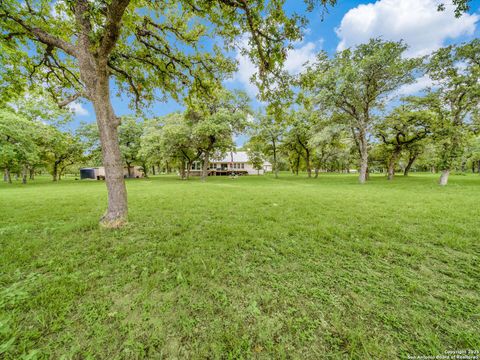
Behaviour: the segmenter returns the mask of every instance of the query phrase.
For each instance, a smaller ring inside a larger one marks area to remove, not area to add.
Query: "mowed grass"
[[[358,185],[354,175],[322,175],[316,180],[284,174],[280,178],[251,176],[234,179],[215,177],[202,184],[198,179],[182,181],[171,175],[127,181],[130,206],[130,223],[121,230],[104,230],[96,225],[106,206],[106,190],[103,182],[66,180],[56,184],[45,178],[29,184],[0,184],[0,358],[85,359],[335,359],[339,358],[374,359],[406,358],[410,355],[442,355],[446,350],[480,349],[480,175],[452,176],[447,188],[437,186],[437,176],[417,174],[390,182],[375,174],[367,185]]]

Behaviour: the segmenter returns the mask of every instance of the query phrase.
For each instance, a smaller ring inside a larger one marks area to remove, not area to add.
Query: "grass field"
[[[357,185],[355,175],[322,175],[317,179],[284,175],[278,181],[272,177],[210,178],[204,185],[196,179],[182,182],[172,175],[129,181],[130,223],[122,230],[99,229],[97,222],[107,204],[104,182],[66,180],[56,184],[45,178],[29,184],[0,185],[0,358],[11,359],[158,359],[283,359],[392,359],[418,355],[439,355],[448,350],[480,349],[480,175],[453,176],[445,189],[437,185],[437,176],[418,174],[388,182],[378,174],[365,186]]]

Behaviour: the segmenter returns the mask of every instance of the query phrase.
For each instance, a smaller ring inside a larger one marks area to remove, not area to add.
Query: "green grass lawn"
[[[480,175],[452,176],[447,188],[437,186],[437,176],[418,174],[388,182],[383,176],[375,175],[367,185],[358,185],[354,175],[322,175],[317,179],[284,175],[278,181],[272,177],[209,178],[207,184],[195,179],[183,182],[172,175],[129,181],[130,222],[123,230],[102,230],[96,223],[106,207],[106,190],[104,182],[65,180],[55,184],[45,177],[27,185],[0,183],[0,358],[89,359],[221,359],[333,359],[349,357],[360,359],[386,359],[405,358],[409,355],[440,355],[447,350],[480,349]]]

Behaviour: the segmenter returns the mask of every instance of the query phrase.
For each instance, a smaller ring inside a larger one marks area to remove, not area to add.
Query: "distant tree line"
[[[366,182],[369,172],[384,172],[390,181],[399,170],[406,176],[412,170],[441,172],[440,183],[446,185],[451,170],[480,172],[479,101],[480,97],[479,64],[480,42],[476,40],[466,44],[443,48],[426,58],[408,58],[403,55],[407,47],[401,42],[386,42],[374,39],[368,43],[337,53],[332,59],[322,52],[295,81],[300,90],[288,103],[272,103],[255,114],[250,107],[250,100],[245,93],[218,88],[208,102],[189,96],[185,111],[149,119],[140,119],[130,116],[122,117],[118,130],[122,162],[129,172],[133,165],[140,166],[145,175],[162,171],[177,170],[182,179],[188,179],[194,162],[202,163],[202,181],[207,179],[210,160],[235,149],[234,135],[248,134],[249,139],[244,148],[257,166],[267,159],[272,163],[275,177],[281,169],[297,174],[305,170],[308,177],[317,177],[322,172],[359,172],[359,182]],[[10,182],[13,174],[25,181],[40,169],[48,171],[57,182],[68,169],[76,169],[82,164],[99,166],[102,162],[100,135],[96,124],[83,124],[74,133],[60,130],[61,125],[47,124],[52,119],[63,119],[63,124],[71,115],[65,110],[58,110],[53,103],[40,105],[31,98],[13,104],[0,112],[0,163],[4,171],[4,180]],[[432,78],[432,85],[417,96],[394,98],[401,86],[412,83],[420,75]]]

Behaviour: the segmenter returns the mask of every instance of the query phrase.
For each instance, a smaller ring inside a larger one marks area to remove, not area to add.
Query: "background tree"
[[[308,177],[312,177],[312,159],[314,150],[309,141],[309,140],[312,135],[312,127],[314,123],[316,114],[309,109],[302,108],[302,109],[296,111],[292,111],[289,118],[289,129],[287,134],[285,137],[285,141],[296,143],[296,147],[292,144],[292,149],[303,158]]]
[[[141,143],[141,138],[144,130],[143,123],[138,121],[135,117],[127,116],[121,118],[121,123],[118,129],[119,133],[120,150],[121,150],[122,157],[127,168],[127,173],[129,178],[133,175],[131,173],[133,165],[141,165],[145,166],[145,160],[139,154]],[[147,169],[143,169],[145,175],[147,175]]]
[[[170,163],[177,165],[182,179],[188,179],[193,163],[199,159],[202,151],[199,147],[198,142],[195,138],[193,132],[193,124],[186,119],[184,114],[180,113],[174,113],[160,118],[161,127],[157,127],[154,131],[145,133],[141,143],[144,151]]]
[[[258,114],[253,124],[250,124],[251,130],[251,141],[252,141],[261,146],[261,150],[265,157],[271,159],[272,163],[272,169],[276,178],[278,178],[279,166],[279,148],[282,141],[285,128],[284,120],[282,121],[283,112],[267,110],[266,114]]]
[[[432,91],[425,97],[418,101],[437,113],[439,120],[435,138],[437,143],[442,147],[440,169],[442,171],[439,183],[443,186],[447,184],[451,169],[462,155],[468,138],[473,130],[472,114],[477,110],[480,98],[480,40],[476,39],[471,42],[460,46],[450,46],[438,50],[432,55],[428,65],[428,74],[435,81],[436,89]]]
[[[472,174],[476,172],[480,174],[480,136],[476,136],[471,138],[467,146],[466,153],[468,161],[472,171]]]
[[[92,166],[101,166],[102,162],[102,152],[98,127],[96,123],[81,123],[77,129],[75,133],[77,137],[81,140],[84,145],[85,151],[85,160]]]
[[[394,109],[386,118],[386,119],[377,125],[376,130],[378,136],[384,145],[387,156],[387,176],[388,180],[393,180],[395,172],[395,168],[402,153],[408,146],[413,151],[413,145],[426,138],[431,132],[431,128],[435,121],[435,113],[425,110],[417,110],[413,109],[407,105],[403,105]]]
[[[348,170],[350,166],[351,149],[353,145],[346,128],[341,124],[336,123],[329,119],[327,120],[321,120],[316,123],[309,141],[310,146],[314,149],[313,161],[312,161],[315,172],[315,178],[317,178],[320,170],[324,169],[326,171],[332,170],[341,171]]]
[[[38,147],[34,140],[37,129],[36,124],[12,112],[4,110],[0,110],[0,166],[4,171],[4,181],[12,182],[11,175],[12,172],[22,172],[22,182],[26,184],[28,167],[33,163],[38,162]]]
[[[345,115],[343,118],[351,129],[360,158],[359,182],[363,183],[367,180],[368,158],[368,138],[377,119],[376,113],[384,107],[391,94],[401,86],[415,81],[414,73],[421,63],[420,59],[410,59],[403,56],[407,46],[401,42],[385,42],[378,39],[372,39],[367,44],[363,44],[354,49],[348,49],[337,53],[333,59],[329,59],[326,53],[322,52],[317,57],[317,61],[308,67],[302,78],[303,87],[314,96],[314,104],[318,107],[328,107]]]
[[[161,134],[162,126],[163,126],[162,117],[160,118],[149,119],[145,121],[144,130],[140,140],[140,147],[139,154],[141,158],[145,160],[146,163],[145,166],[151,166],[153,175],[156,173],[156,168],[160,171],[161,164],[165,160],[162,153],[160,145]]]
[[[263,156],[262,149],[262,144],[254,141],[252,141],[247,144],[247,152],[249,161],[252,165],[255,170],[257,170],[257,175],[260,175],[260,171],[263,169],[263,165],[265,161]]]
[[[41,153],[41,157],[51,175],[53,181],[59,181],[67,168],[69,166],[82,161],[83,159],[84,147],[79,138],[76,137],[68,132],[63,132],[51,125],[44,125],[41,129],[41,138],[40,143]]]
[[[424,140],[419,142],[414,142],[410,144],[406,144],[405,149],[405,162],[406,164],[403,173],[404,176],[408,176],[411,169],[414,163],[420,155],[424,153],[426,145]]]
[[[234,148],[233,136],[240,133],[247,127],[247,118],[250,114],[249,99],[247,95],[243,92],[237,91],[233,93],[225,90],[219,89],[216,93],[215,98],[210,98],[210,102],[206,102],[200,97],[190,99],[189,109],[187,116],[193,127],[193,134],[197,148],[201,150],[202,156],[202,171],[201,180],[205,181],[208,175],[211,156],[215,154],[218,155]]]

